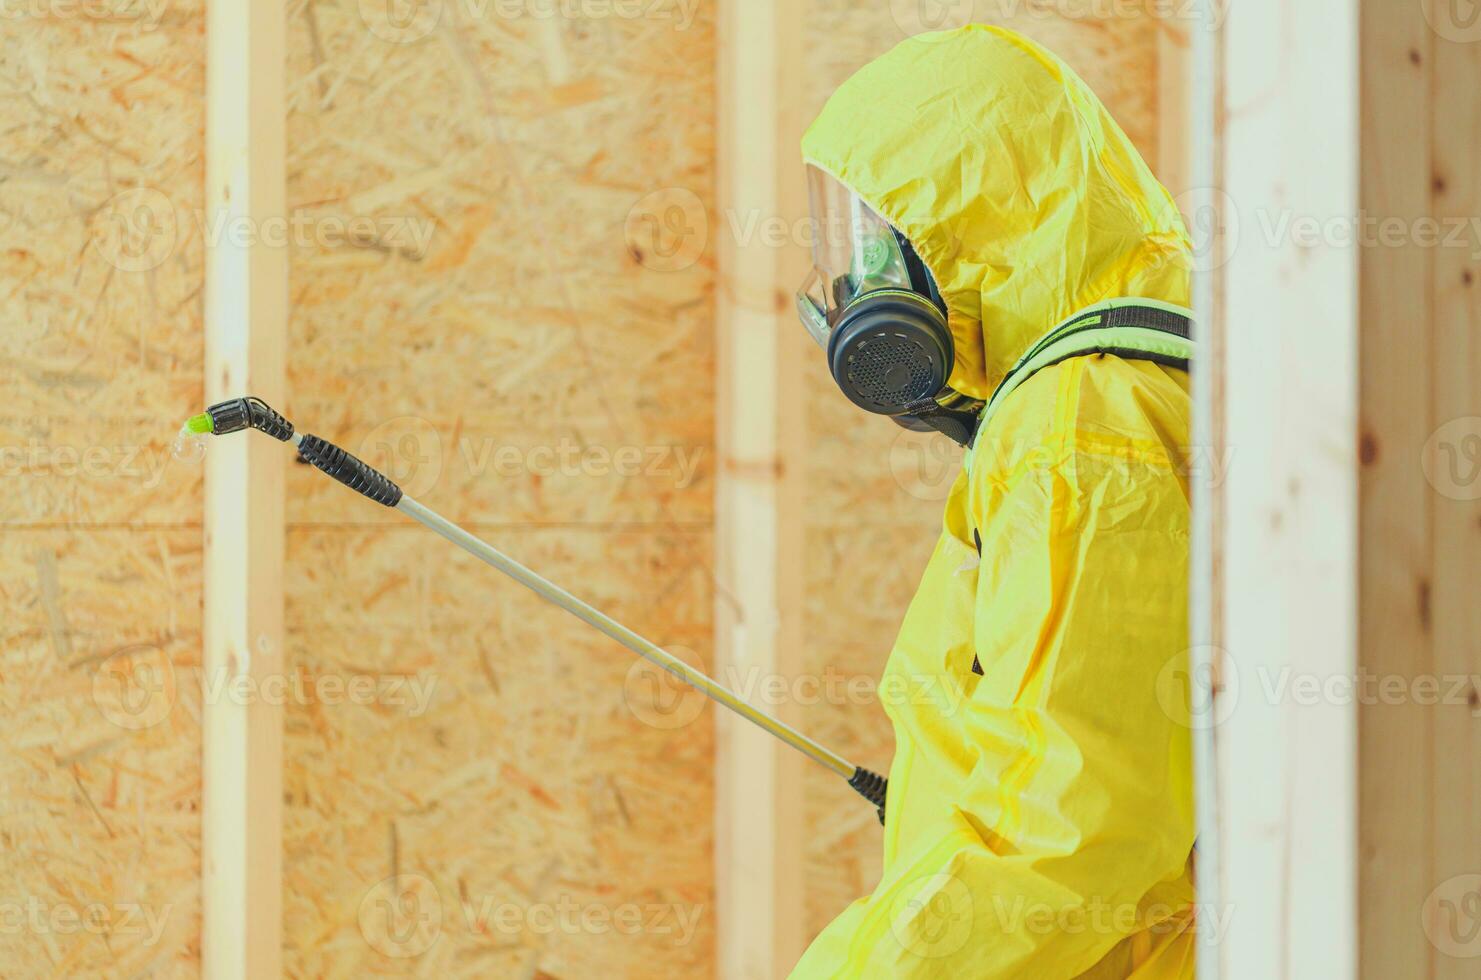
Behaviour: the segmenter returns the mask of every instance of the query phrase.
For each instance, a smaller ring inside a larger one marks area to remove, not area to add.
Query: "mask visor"
[[[827,313],[827,300],[821,277],[815,268],[808,275],[796,295],[796,304],[799,318],[807,332],[818,346],[826,350],[831,329],[831,325]]]
[[[912,289],[911,277],[898,236],[888,222],[843,184],[819,168],[809,165],[807,171],[812,217],[813,270],[797,294],[798,312],[804,326],[819,345],[826,348],[829,334],[839,312],[864,293],[882,289]]]

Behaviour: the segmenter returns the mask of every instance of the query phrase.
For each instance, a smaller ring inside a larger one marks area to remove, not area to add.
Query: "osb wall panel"
[[[884,771],[893,755],[893,733],[872,689],[940,529],[941,509],[962,456],[944,437],[915,435],[858,412],[838,393],[820,356],[807,363],[809,462],[807,477],[807,674],[822,680],[823,695],[806,716],[809,730],[852,760]],[[1157,23],[1136,4],[861,4],[840,0],[811,0],[807,19],[809,63],[809,119],[851,72],[925,26],[920,19],[936,7],[945,27],[973,21],[1011,27],[1048,46],[1085,77],[1150,162],[1157,159]],[[877,819],[844,785],[821,770],[806,771],[808,929],[817,932],[854,899],[871,890],[879,877],[881,845]],[[1095,18],[1093,10],[1118,11],[1126,16]]]
[[[291,244],[291,416],[391,471],[413,495],[653,638],[708,661],[711,631],[713,262],[676,249],[671,213],[643,198],[672,186],[696,195],[682,221],[712,205],[714,84],[713,5],[676,4],[569,6],[456,2],[414,5],[297,0],[289,8],[289,204],[301,230]],[[713,964],[711,716],[640,670],[626,651],[412,524],[301,470],[289,480],[287,644],[291,671],[319,693],[289,702],[286,739],[286,966],[293,976],[708,976]],[[355,699],[316,683],[327,678],[375,692]]]
[[[199,967],[199,913],[201,476],[199,469],[172,462],[167,449],[175,428],[200,402],[203,14],[199,0],[147,4],[10,4],[0,25],[0,486],[0,717],[0,976],[193,976]]]

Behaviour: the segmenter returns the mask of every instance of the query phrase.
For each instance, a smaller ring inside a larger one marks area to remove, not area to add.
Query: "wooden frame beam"
[[[1197,441],[1227,463],[1211,549],[1221,579],[1195,578],[1195,600],[1212,604],[1213,636],[1193,639],[1222,649],[1224,687],[1214,706],[1217,740],[1222,891],[1210,913],[1226,923],[1216,947],[1217,962],[1200,962],[1200,976],[1353,979],[1357,969],[1357,705],[1329,697],[1312,704],[1269,693],[1285,678],[1352,678],[1358,670],[1358,249],[1335,236],[1271,235],[1284,219],[1325,222],[1359,215],[1358,0],[1253,0],[1218,5],[1225,18],[1222,99],[1203,108],[1221,121],[1224,250],[1212,318],[1215,377],[1204,377],[1197,397],[1217,400]]]
[[[1433,498],[1417,464],[1428,436],[1434,346],[1432,292],[1433,251],[1410,241],[1362,248],[1362,435],[1366,448],[1361,501],[1362,665],[1377,676],[1408,678],[1435,672],[1432,624],[1433,595],[1418,595],[1431,582]],[[1402,697],[1399,702],[1362,707],[1359,752],[1362,766],[1360,899],[1362,976],[1434,978],[1432,946],[1419,926],[1431,887],[1436,823],[1431,726],[1434,709]],[[1362,19],[1363,182],[1359,210],[1412,229],[1416,221],[1432,213],[1431,184],[1435,174],[1431,79],[1434,39],[1423,5],[1359,0]]]
[[[800,242],[778,248],[761,234],[741,243],[730,229],[752,225],[730,217],[795,220],[807,216],[801,161],[802,5],[786,0],[724,0],[719,23],[719,215],[715,227],[719,249],[717,446],[722,463],[717,486],[717,555],[716,666],[756,676],[791,676],[799,663],[802,638],[802,379],[803,338],[789,298],[808,265]],[[787,976],[804,948],[802,758],[763,732],[717,712],[716,871],[719,976],[728,980]],[[764,706],[789,720],[787,705]]]
[[[1475,583],[1481,572],[1481,502],[1471,446],[1481,426],[1481,295],[1475,237],[1457,230],[1474,224],[1481,200],[1481,32],[1470,7],[1440,2],[1405,4],[1362,0],[1363,214],[1381,222],[1368,230],[1362,251],[1361,366],[1362,428],[1361,558],[1362,666],[1366,677],[1377,678],[1378,693],[1364,700],[1360,713],[1361,975],[1449,980],[1476,976],[1475,874],[1481,866],[1481,726],[1477,725],[1475,679],[1481,667],[1481,609],[1475,601]]]
[[[285,10],[283,0],[213,0],[207,6],[206,226],[251,227],[248,247],[235,246],[229,233],[207,248],[205,298],[205,390],[209,402],[252,393],[279,407],[285,392],[287,250],[261,243],[262,222],[285,216]],[[202,860],[203,906],[202,973],[212,980],[281,976],[282,707],[227,694],[204,705]],[[245,434],[214,442],[207,457],[204,544],[205,591],[203,664],[211,691],[232,691],[215,681],[249,676],[256,684],[283,673],[284,447],[270,440]]]

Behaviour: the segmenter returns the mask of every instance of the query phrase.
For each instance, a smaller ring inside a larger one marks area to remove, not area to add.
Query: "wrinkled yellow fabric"
[[[1192,780],[1186,704],[1189,394],[1186,374],[1148,362],[1088,355],[1043,370],[1006,399],[979,434],[947,501],[943,531],[905,620],[879,688],[895,729],[882,878],[872,894],[853,903],[814,941],[794,977],[1119,978],[1158,979],[1193,977]],[[1188,304],[1187,235],[1165,190],[1086,85],[1052,54],[1009,31],[976,26],[910,39],[860,71],[836,93],[804,139],[804,157],[842,180],[911,239],[941,284],[957,349],[953,388],[985,398],[1027,348],[1075,311],[1108,298],[1139,297]]]

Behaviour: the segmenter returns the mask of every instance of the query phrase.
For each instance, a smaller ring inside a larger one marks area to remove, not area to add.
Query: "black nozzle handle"
[[[243,430],[249,427],[263,432],[281,441],[288,441],[294,433],[294,426],[283,416],[257,397],[249,396],[224,401],[208,407],[207,413],[212,418],[212,434],[221,435]]]
[[[298,447],[301,458],[348,487],[375,502],[394,508],[402,499],[403,491],[389,478],[351,454],[329,442],[313,435],[304,435]]]
[[[856,766],[855,772],[848,782],[853,789],[878,808],[878,814],[881,825],[885,824],[885,810],[887,790],[887,779],[873,772]]]

